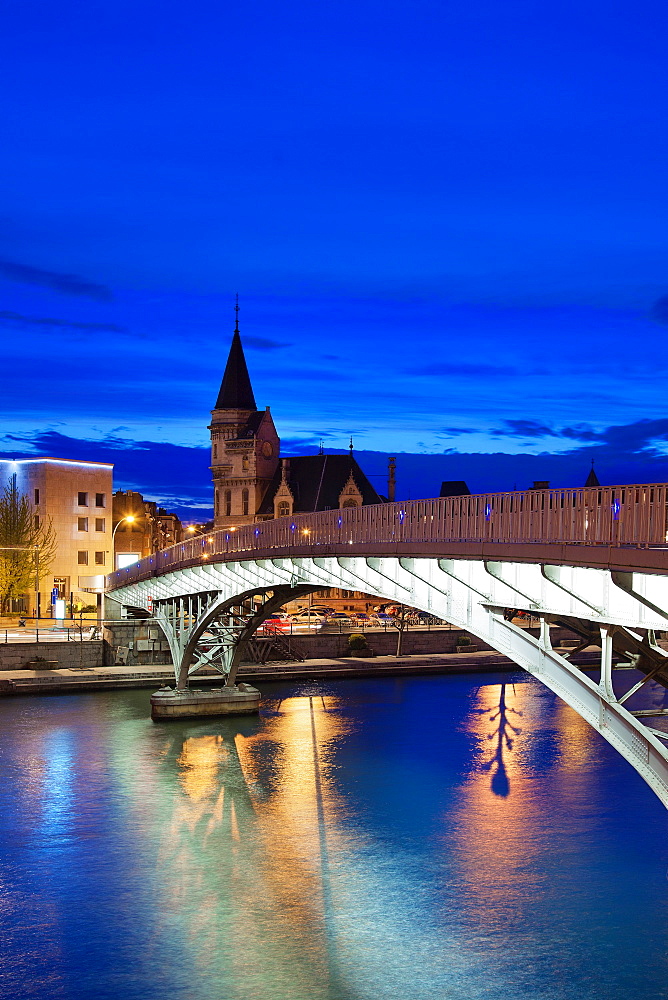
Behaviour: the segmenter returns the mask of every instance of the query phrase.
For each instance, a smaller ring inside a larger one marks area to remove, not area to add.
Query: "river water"
[[[668,827],[665,810],[635,772],[571,710],[525,674],[474,675],[265,685],[261,717],[155,725],[148,719],[148,691],[5,699],[0,704],[0,829],[1,998],[104,1000],[487,1000],[645,1000],[668,997]]]

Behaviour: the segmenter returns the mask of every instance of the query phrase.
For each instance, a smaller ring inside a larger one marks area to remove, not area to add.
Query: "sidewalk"
[[[307,660],[303,662],[281,663],[259,666],[244,664],[239,670],[237,679],[256,683],[280,680],[311,680],[315,678],[333,679],[396,675],[416,675],[521,670],[519,666],[498,652],[492,650],[468,653],[395,656],[377,656],[372,658],[352,657]],[[0,671],[0,696],[26,694],[60,693],[131,688],[155,688],[164,684],[174,686],[174,671],[171,664],[125,667],[120,665],[77,669],[66,668],[49,670],[16,670]],[[193,687],[221,683],[223,677],[218,672],[210,671],[192,677]],[[598,664],[600,654],[584,652],[573,661],[584,667]]]

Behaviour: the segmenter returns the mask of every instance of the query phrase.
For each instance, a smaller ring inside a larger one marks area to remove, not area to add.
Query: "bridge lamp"
[[[311,533],[310,530],[311,529],[306,528],[302,529],[302,535],[308,535]]]

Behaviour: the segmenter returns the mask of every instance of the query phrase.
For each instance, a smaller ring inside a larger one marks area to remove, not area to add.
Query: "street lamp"
[[[111,551],[112,557],[112,565],[114,572],[116,569],[115,542],[115,536],[118,529],[124,521],[131,525],[136,519],[134,515],[127,515],[119,519],[112,532],[112,547]],[[105,620],[106,575],[105,577],[104,587],[101,593],[101,599],[99,611],[102,625]]]
[[[121,518],[115,526],[112,532],[112,548],[116,532],[121,524],[126,520],[129,524],[133,523],[136,519],[134,515],[128,515]]]

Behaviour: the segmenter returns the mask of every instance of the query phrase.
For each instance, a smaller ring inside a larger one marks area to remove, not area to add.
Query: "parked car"
[[[310,620],[325,620],[328,616],[319,611],[312,609],[310,611],[306,610],[302,610],[291,616],[291,619],[296,622],[304,622]]]
[[[337,624],[343,625],[348,624],[354,624],[354,620],[347,613],[339,612],[334,612],[325,619],[326,625]]]
[[[384,625],[395,625],[396,620],[393,616],[383,612],[378,612],[373,615],[373,619],[377,624]]]
[[[266,619],[259,628],[258,631],[263,630],[268,633],[279,631],[289,631],[292,625],[290,617],[281,613],[276,613]]]

